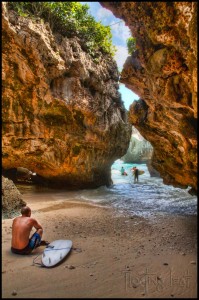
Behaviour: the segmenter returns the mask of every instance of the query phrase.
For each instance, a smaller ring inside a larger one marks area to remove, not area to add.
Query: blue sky
[[[117,63],[119,71],[122,71],[122,69],[124,62],[125,62],[128,55],[128,52],[126,44],[126,40],[131,36],[129,28],[125,26],[125,22],[120,19],[116,18],[112,13],[112,12],[102,7],[99,3],[100,2],[83,2],[81,1],[82,4],[88,4],[90,8],[89,13],[94,17],[96,21],[100,21],[104,25],[111,25],[111,28],[113,37],[112,41],[115,46],[117,50],[115,55],[115,59]],[[139,96],[134,93],[130,90],[125,87],[125,85],[120,83],[119,86],[120,86],[119,90],[122,96],[122,99],[127,110],[129,110],[130,103],[131,105],[134,100],[140,99],[139,98]]]

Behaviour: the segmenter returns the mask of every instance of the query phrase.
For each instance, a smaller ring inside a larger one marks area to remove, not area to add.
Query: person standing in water
[[[134,184],[137,180],[138,183],[139,172],[139,169],[136,168],[138,167],[134,167],[130,170],[133,170],[134,180]]]
[[[121,175],[128,175],[125,170],[123,166],[122,165],[121,171]]]

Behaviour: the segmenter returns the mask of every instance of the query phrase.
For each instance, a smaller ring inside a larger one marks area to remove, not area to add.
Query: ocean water
[[[160,178],[150,176],[146,164],[124,164],[122,160],[117,160],[112,166],[112,176],[113,184],[110,188],[102,187],[92,191],[83,191],[80,196],[81,199],[96,202],[101,204],[114,206],[121,212],[128,212],[134,215],[148,217],[156,215],[174,214],[183,215],[193,215],[197,214],[197,197],[189,194],[187,189],[174,188],[174,187],[163,184],[163,180]],[[145,174],[139,176],[139,182],[134,184],[134,178],[130,169],[135,165],[139,169],[145,171]],[[128,175],[123,177],[120,172],[121,166],[123,166]]]
[[[163,184],[163,179],[155,177],[150,177],[146,164],[127,164],[120,160],[116,160],[111,169],[112,175],[113,185],[110,187],[103,186],[99,188],[90,190],[86,189],[77,191],[67,191],[43,190],[34,191],[30,189],[22,191],[25,197],[24,200],[28,200],[28,196],[35,194],[38,199],[45,199],[61,200],[65,201],[74,200],[86,202],[91,202],[101,206],[107,206],[117,208],[119,213],[128,213],[132,215],[142,216],[148,218],[160,215],[197,215],[197,197],[189,194],[187,189],[174,188],[174,187]],[[139,176],[139,182],[134,184],[134,179],[131,170],[132,166],[136,166],[141,170],[145,171],[145,174]],[[128,176],[122,176],[120,171],[122,165],[128,174]]]

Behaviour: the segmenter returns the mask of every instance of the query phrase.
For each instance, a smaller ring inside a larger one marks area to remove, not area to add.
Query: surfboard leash
[[[33,260],[33,265],[39,265],[40,267],[44,267],[44,265],[42,263],[36,262],[35,261],[38,257],[42,255],[44,253],[41,253],[37,255]]]

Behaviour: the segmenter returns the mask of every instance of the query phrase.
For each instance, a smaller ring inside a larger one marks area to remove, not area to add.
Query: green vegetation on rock
[[[16,11],[20,16],[25,17],[38,17],[42,19],[50,24],[50,27],[53,32],[58,32],[64,36],[71,37],[75,36],[79,37],[82,42],[83,48],[94,58],[98,57],[98,52],[106,53],[113,56],[116,50],[111,41],[112,36],[110,26],[105,26],[100,23],[102,22],[96,22],[94,18],[88,14],[89,5],[83,5],[79,2],[8,2],[8,8]]]
[[[130,55],[132,55],[134,51],[135,53],[136,49],[136,38],[132,37],[130,37],[127,39],[127,43],[128,53]]]

